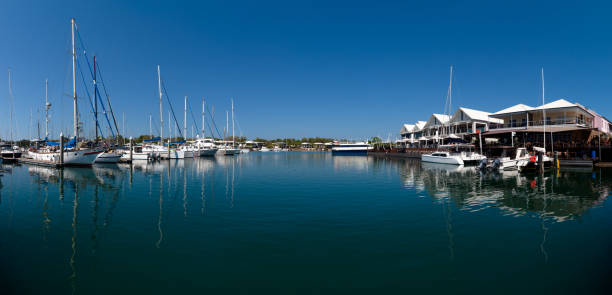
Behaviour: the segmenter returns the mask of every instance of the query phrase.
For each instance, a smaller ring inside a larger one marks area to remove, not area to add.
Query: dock
[[[63,165],[59,163],[44,161],[26,158],[21,158],[17,159],[17,162],[23,164],[29,164],[41,166],[45,167],[58,168],[64,167],[63,166]]]

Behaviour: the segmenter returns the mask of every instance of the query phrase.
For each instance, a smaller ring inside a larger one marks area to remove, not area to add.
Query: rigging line
[[[115,137],[115,134],[112,129],[112,125],[108,117],[108,112],[107,114],[106,108],[102,100],[100,100],[100,104],[102,108],[103,113],[105,117],[110,130],[113,137]],[[88,61],[87,56],[85,56],[85,58],[88,64],[90,71],[90,75],[91,73],[91,68]],[[82,74],[80,63],[79,64],[79,71],[81,71],[81,76]],[[97,88],[94,90],[98,92],[96,93],[101,96]],[[83,78],[82,78],[83,80],[85,79]]]
[[[171,110],[172,116],[175,122],[177,129],[181,138],[183,135],[181,131],[180,125],[179,125],[174,112],[172,105],[170,101],[169,96],[166,89],[165,84],[162,78],[162,87],[164,91],[165,95]]]
[[[101,71],[98,64],[97,72],[100,76],[100,81],[103,87],[107,101],[108,102],[112,118],[114,123],[115,129],[118,135],[121,136],[120,131],[118,127],[110,101],[109,95],[104,83]],[[87,55],[87,51],[79,31],[78,32],[78,28],[76,31],[77,35],[77,39],[81,45],[85,59],[87,63],[91,78],[93,79],[94,74],[93,73],[92,68]],[[102,99],[100,99],[100,105],[102,106],[105,116],[107,116],[106,108],[105,107]],[[94,89],[101,98],[102,96],[100,93],[98,88]],[[115,134],[112,131],[112,125],[108,122],[111,133]],[[106,121],[109,121],[108,116]]]
[[[98,63],[97,66],[97,73],[100,77],[100,81],[104,90],[107,101],[113,122],[115,126],[118,136],[121,136],[121,133],[119,127],[118,129],[118,124],[112,106],[110,99],[110,96],[105,85],[103,77],[101,72],[101,68]]]
[[[188,106],[189,110],[196,129],[198,135],[200,133],[199,130],[199,128],[197,123],[193,114],[193,110],[192,110],[190,102],[189,101]]]
[[[206,107],[206,110],[208,110],[210,116],[209,117],[212,124],[209,124],[209,128],[211,132],[212,135],[213,133],[213,131],[211,127],[210,126],[210,125],[214,125],[216,132],[217,130],[217,135],[218,135],[220,139],[221,137],[221,133],[219,132],[215,122],[212,118],[212,114],[209,109],[210,108]]]
[[[79,71],[81,79],[83,83],[83,86],[88,98],[92,112],[93,114],[94,112],[94,108],[93,103],[91,99],[91,97],[87,88],[87,84],[86,84],[84,76],[81,69],[80,62],[77,67]],[[102,129],[100,126],[99,122],[98,122],[97,126],[101,135],[102,135],[102,138],[104,138]],[[98,121],[97,119],[96,117],[96,121]]]

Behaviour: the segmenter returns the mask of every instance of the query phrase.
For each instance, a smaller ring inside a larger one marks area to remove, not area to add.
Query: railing
[[[488,129],[502,129],[517,128],[536,127],[540,127],[544,125],[545,122],[547,126],[564,125],[583,125],[586,127],[592,127],[592,123],[585,121],[587,120],[570,119],[572,120],[564,119],[556,119],[552,120],[548,120],[544,121],[545,120],[529,121],[528,124],[524,121],[504,124],[491,124]]]

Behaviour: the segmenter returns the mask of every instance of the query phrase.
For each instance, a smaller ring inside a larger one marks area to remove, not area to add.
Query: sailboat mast
[[[160,71],[160,67],[158,64],[157,68],[158,74],[158,84],[159,94],[159,98],[160,106],[159,104],[160,110],[160,145],[163,145],[163,129],[164,127],[163,122],[163,118],[162,99],[161,78]]]
[[[185,99],[184,116],[184,134],[184,139],[188,138],[187,137],[187,97],[185,94]]]
[[[51,105],[48,100],[48,79],[46,79],[45,82],[46,89],[45,92],[45,101],[46,99],[45,106],[45,138],[47,139],[49,135],[48,127],[49,121],[49,110]]]
[[[227,110],[226,113],[226,125],[224,137],[224,140],[226,140],[226,139],[229,134],[229,114]]]
[[[12,90],[11,71],[9,67],[8,72],[9,90],[10,98],[11,102],[10,100],[9,119],[9,125],[10,141],[13,142],[13,133],[12,126],[13,120],[12,122],[13,116],[13,97]]]
[[[205,138],[205,100],[206,99],[202,98],[202,138]]]
[[[451,134],[450,133],[450,118],[452,111],[452,83],[453,71],[453,67],[451,64],[450,69],[449,87],[448,92],[448,114],[447,114],[449,118],[448,122],[448,126],[449,130],[447,130],[447,135]]]
[[[543,145],[544,151],[546,148],[546,112],[544,107],[542,108],[543,114]],[[541,71],[542,85],[542,106],[544,106],[545,100],[545,88],[544,75],[544,71],[542,67]]]
[[[231,102],[232,120],[232,148],[234,147],[235,143],[235,137],[234,120],[234,102],[232,97]]]
[[[73,88],[73,109],[74,121],[73,132],[76,139],[78,140],[79,135],[78,132],[78,116],[77,111],[78,113],[77,103],[76,80],[76,62],[75,39],[75,19],[73,18],[71,19],[72,31],[72,56]]]
[[[97,142],[98,138],[98,130],[99,126],[98,119],[97,96],[97,82],[96,84],[97,79],[96,62],[96,58],[94,54],[93,59],[93,69],[94,75],[93,79],[94,89],[94,108],[95,128],[95,139]]]
[[[150,113],[149,119],[149,123],[150,131],[151,139],[153,138],[152,127],[152,116]]]

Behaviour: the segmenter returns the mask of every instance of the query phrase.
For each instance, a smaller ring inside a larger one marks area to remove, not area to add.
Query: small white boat
[[[465,165],[461,155],[456,154],[452,154],[449,152],[443,151],[440,151],[429,154],[422,154],[420,159],[424,162],[444,164],[459,165]]]
[[[229,146],[222,146],[224,147],[220,147],[217,152],[218,155],[224,155],[228,156],[232,155],[236,155],[240,154],[240,149],[233,148]]]
[[[153,153],[148,152],[144,152],[142,146],[135,146],[133,147],[132,156],[132,160],[135,161],[148,161],[153,159],[152,154]],[[128,150],[124,150],[121,159],[125,161],[129,161],[130,159],[130,151]]]
[[[540,160],[538,154],[533,154],[518,160],[517,161],[517,166],[519,171],[522,172],[537,171]],[[553,165],[553,160],[549,157],[545,155],[545,149],[538,147],[534,147],[534,152],[542,152],[542,164],[544,167],[544,169],[550,169]]]
[[[245,149],[241,149],[240,152],[243,153],[249,153],[250,151],[250,149],[249,149],[243,148]]]
[[[260,152],[268,152],[271,150],[269,148],[265,147],[261,147],[260,150]]]
[[[6,161],[4,162],[15,161],[22,156],[22,153],[17,146],[12,146],[9,144],[1,144],[0,147],[0,158],[4,159]]]

